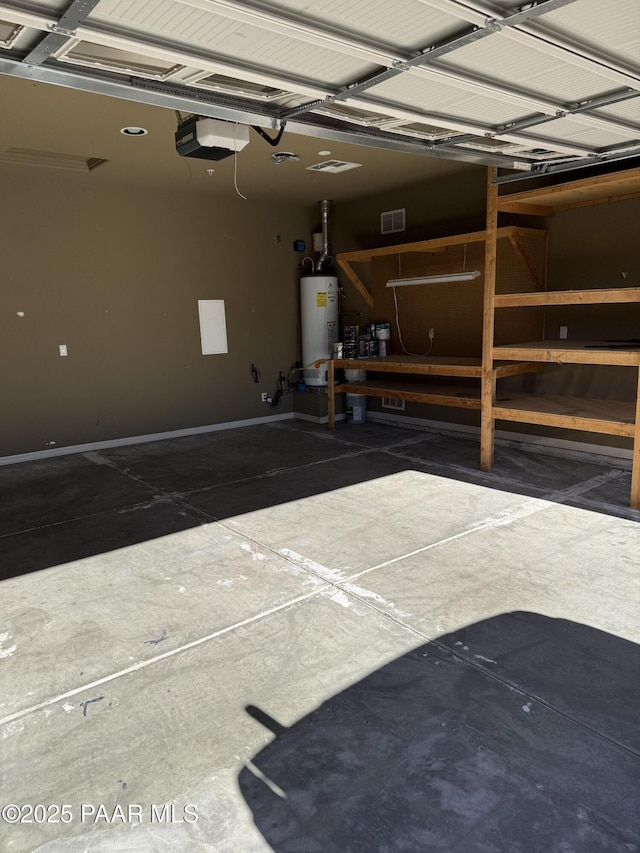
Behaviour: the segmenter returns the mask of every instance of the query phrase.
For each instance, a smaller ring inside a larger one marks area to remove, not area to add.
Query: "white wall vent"
[[[305,168],[308,170],[320,172],[335,173],[340,173],[352,169],[360,167],[363,164],[337,160],[327,160]]]
[[[405,410],[405,401],[400,399],[396,399],[383,397],[381,404],[383,408],[385,408],[403,411]]]
[[[405,209],[404,208],[381,213],[381,234],[386,234],[400,232],[405,230]]]

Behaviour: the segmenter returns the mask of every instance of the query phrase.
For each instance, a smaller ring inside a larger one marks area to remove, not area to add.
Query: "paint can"
[[[345,342],[343,345],[343,359],[356,359],[358,356],[358,343],[349,343]]]
[[[345,325],[343,329],[343,338],[345,343],[349,342],[350,343],[357,342],[359,335],[359,325]]]
[[[379,342],[376,340],[371,340],[367,342],[367,355],[370,357],[377,357],[379,354]]]
[[[381,357],[387,356],[388,352],[387,340],[378,340],[378,355]]]
[[[343,342],[337,342],[332,345],[332,357],[335,359],[341,359],[345,356],[343,354],[344,350]]]
[[[375,325],[375,337],[379,340],[385,340],[385,341],[390,339],[390,323],[381,323]]]
[[[365,394],[349,393],[345,393],[346,401],[346,406],[347,418],[350,423],[359,424],[366,422],[366,404],[367,398]]]
[[[368,357],[368,342],[365,338],[361,338],[358,342],[357,347],[358,345],[358,357],[363,358]]]

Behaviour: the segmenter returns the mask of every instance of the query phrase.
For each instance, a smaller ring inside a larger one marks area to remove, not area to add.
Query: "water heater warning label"
[[[328,342],[331,344],[337,342],[338,338],[338,326],[337,321],[329,321],[327,324]]]
[[[327,307],[328,301],[328,294],[325,292],[317,292],[316,297],[316,303],[317,307]]]

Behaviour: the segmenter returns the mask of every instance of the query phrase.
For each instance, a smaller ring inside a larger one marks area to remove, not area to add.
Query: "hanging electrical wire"
[[[233,123],[234,154],[234,186],[237,194],[244,200],[248,200],[246,196],[241,193],[238,187],[237,180],[237,164],[238,154],[236,142],[236,138],[235,131],[236,123]]]
[[[430,334],[430,345],[428,350],[423,353],[414,353],[409,351],[404,344],[400,327],[399,318],[399,311],[396,291],[396,287],[392,287],[393,293],[395,312],[395,319],[399,342],[405,354],[415,356],[419,356],[421,357],[429,355],[433,346],[433,338]],[[402,278],[401,263],[401,256],[398,254],[398,277]]]
[[[272,146],[274,147],[278,145],[281,139],[285,129],[286,121],[282,121],[278,134],[275,138],[271,138],[261,127],[254,125],[251,126],[256,132]]]
[[[399,342],[405,354],[416,356],[426,356],[430,354],[433,346],[433,338],[430,339],[430,345],[428,350],[423,353],[414,353],[409,351],[404,344],[399,322],[399,316],[396,289],[394,286],[393,291],[395,311],[395,319]]]

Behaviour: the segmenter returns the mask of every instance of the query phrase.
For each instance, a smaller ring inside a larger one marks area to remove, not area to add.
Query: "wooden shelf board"
[[[337,254],[336,258],[337,262],[369,262],[374,258],[397,254],[412,253],[445,252],[446,248],[476,242],[484,242],[486,238],[486,231],[473,232],[397,245]],[[541,239],[546,239],[546,232],[538,229],[526,228],[515,226],[507,226],[497,230],[497,239],[511,238],[519,236]]]
[[[633,198],[640,196],[640,168],[591,177],[580,180],[500,196],[498,203],[498,210],[509,212],[522,212],[524,204],[530,208],[529,213],[547,215],[559,210]]]
[[[350,382],[334,386],[336,393],[357,393],[380,398],[385,397],[435,405],[476,409],[481,408],[480,387],[471,385],[465,386],[430,385],[420,382],[408,382],[379,379],[357,382]]]
[[[497,346],[493,348],[494,358],[508,360],[572,364],[591,364],[629,366],[640,366],[640,348],[616,349],[591,349],[590,346],[606,345],[604,341],[590,341],[584,342],[560,340]]]
[[[482,378],[482,362],[481,358],[394,355],[390,356],[352,359],[333,359],[333,367],[338,368],[362,370],[377,372],[431,375],[470,378]],[[543,366],[535,362],[529,362],[518,360],[517,364],[511,361],[495,362],[496,378],[539,372]]]
[[[482,376],[481,358],[394,355],[390,356],[352,359],[333,359],[333,367],[340,368],[396,373],[465,377],[469,378]]]
[[[633,437],[635,429],[635,403],[628,402],[577,397],[528,394],[515,394],[507,401],[500,401],[493,408],[493,415],[496,419],[601,433],[620,436]]]
[[[640,287],[630,287],[628,288],[617,288],[555,291],[514,293],[495,296],[495,308],[557,305],[580,304],[631,303],[640,302]]]
[[[536,362],[495,362],[494,367],[496,371],[496,378],[503,378],[505,377],[539,372],[544,369],[544,365]]]

